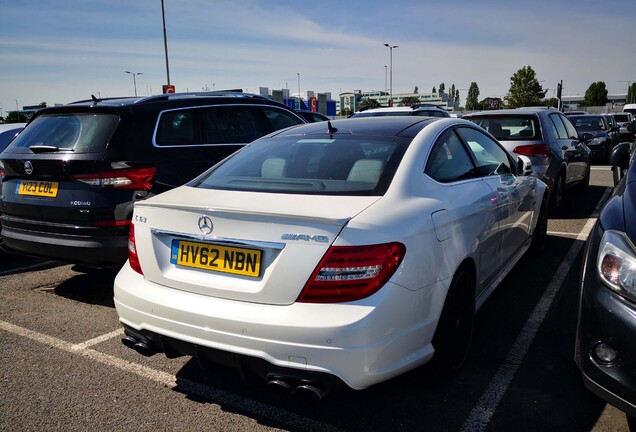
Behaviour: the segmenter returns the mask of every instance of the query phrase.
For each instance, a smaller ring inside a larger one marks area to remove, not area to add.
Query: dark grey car
[[[509,152],[530,157],[535,175],[548,185],[552,208],[557,209],[561,206],[566,190],[576,185],[586,188],[589,183],[590,173],[590,150],[582,140],[568,118],[554,108],[524,108],[504,110],[484,111],[466,115],[463,118],[474,122],[492,134]]]

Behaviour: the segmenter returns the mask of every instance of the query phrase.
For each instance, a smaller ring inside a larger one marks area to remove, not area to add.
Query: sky
[[[523,66],[532,66],[548,97],[554,96],[558,81],[563,81],[563,95],[583,95],[591,83],[603,80],[610,94],[626,93],[629,82],[636,82],[636,0],[365,0],[164,0],[170,81],[180,91],[270,88],[297,92],[299,78],[301,93],[311,90],[317,93],[330,92],[335,100],[340,92],[388,90],[392,70],[392,93],[429,92],[443,82],[447,89],[454,83],[463,103],[471,82],[478,83],[480,97],[504,97],[510,86],[510,77]],[[161,0],[0,0],[0,107],[3,113],[45,101],[49,106],[89,98],[134,95],[135,80],[138,96],[161,94],[161,86],[167,83],[161,5]],[[385,43],[396,46],[391,54]]]

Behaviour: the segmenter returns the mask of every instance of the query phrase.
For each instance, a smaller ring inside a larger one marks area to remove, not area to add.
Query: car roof
[[[386,117],[367,117],[342,119],[330,121],[304,124],[285,129],[279,132],[275,132],[269,136],[315,135],[314,134],[343,132],[351,134],[373,136],[395,136],[414,126],[417,126],[417,130],[413,136],[423,128],[437,121],[446,120],[452,120],[461,122],[463,120],[438,117],[398,116],[388,116]],[[412,136],[408,134],[404,136]]]
[[[272,99],[259,95],[237,91],[215,91],[211,92],[192,92],[182,93],[164,94],[145,97],[125,97],[99,98],[92,96],[92,98],[73,102],[64,106],[100,106],[117,107],[135,105],[139,105],[156,102],[183,101],[199,100],[216,101],[226,98],[240,100],[256,100],[276,103]]]
[[[558,112],[557,110],[551,107],[523,107],[521,108],[512,109],[496,110],[481,111],[463,115],[463,118],[483,116],[495,116],[528,115],[535,115],[541,113],[545,113]]]
[[[23,129],[26,124],[27,123],[2,123],[4,124],[0,124],[0,133],[6,132],[7,131]]]

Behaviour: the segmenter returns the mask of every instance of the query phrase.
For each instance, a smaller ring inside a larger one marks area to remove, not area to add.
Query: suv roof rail
[[[556,110],[556,108],[551,106],[527,106],[523,107],[517,107],[516,109],[520,110],[523,109],[539,109],[552,110]]]
[[[441,109],[446,110],[444,106],[438,104],[430,103],[418,103],[410,105],[412,106],[409,107],[413,109],[424,107],[433,107]]]
[[[69,102],[68,105],[73,104],[92,102],[95,104],[104,101],[115,100],[130,99],[134,99],[134,97],[132,96],[111,97],[103,98],[98,98],[93,95],[91,95],[91,99],[78,100],[78,101]]]
[[[245,93],[240,89],[233,89],[231,90],[213,91],[191,92],[164,94],[145,97],[135,101],[135,104],[144,103],[155,101],[197,97],[228,97],[245,98],[256,99],[271,100],[270,98],[261,95],[249,93]]]

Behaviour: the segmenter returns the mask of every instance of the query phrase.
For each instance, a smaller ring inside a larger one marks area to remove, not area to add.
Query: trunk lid
[[[348,221],[378,200],[378,196],[317,196],[225,191],[181,187],[136,204],[134,218],[136,247],[142,269],[147,280],[167,287],[214,297],[257,303],[286,305],[295,301],[321,259]]]

